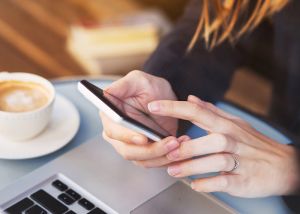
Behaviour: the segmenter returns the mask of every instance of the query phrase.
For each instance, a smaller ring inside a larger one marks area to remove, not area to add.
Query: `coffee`
[[[5,81],[0,81],[0,111],[13,112],[26,112],[41,108],[47,104],[49,100],[49,93],[46,88],[41,85],[37,83],[31,82],[27,82],[12,80],[7,80]]]

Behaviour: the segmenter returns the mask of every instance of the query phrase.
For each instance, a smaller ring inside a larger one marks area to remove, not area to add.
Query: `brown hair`
[[[190,51],[193,47],[199,37],[203,38],[208,48],[210,49],[222,43],[227,39],[232,42],[236,41],[244,34],[252,30],[265,18],[272,15],[283,8],[287,4],[289,0],[201,0],[202,5],[201,8],[201,12],[197,28],[187,50]]]

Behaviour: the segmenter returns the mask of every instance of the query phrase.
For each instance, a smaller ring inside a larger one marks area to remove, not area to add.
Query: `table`
[[[78,92],[77,87],[77,79],[72,80],[54,81],[54,85],[57,93],[61,94],[70,100],[77,108],[79,112],[80,116],[80,126],[78,131],[72,141],[60,150],[50,154],[42,157],[24,160],[6,160],[0,159],[0,190],[6,186],[17,179],[27,174],[50,161],[85,142],[89,139],[93,137],[97,134],[99,134],[101,125],[100,120],[97,116],[99,111],[92,105]],[[110,84],[112,81],[108,79],[102,80],[93,80],[91,81],[99,86],[104,87]]]
[[[54,81],[55,88],[57,92],[63,95],[73,102],[79,111],[81,121],[79,131],[70,143],[60,150],[58,151],[43,157],[25,160],[0,160],[0,189],[3,188],[10,183],[34,170],[77,146],[83,143],[88,139],[91,138],[97,134],[99,134],[101,126],[100,121],[97,116],[98,110],[88,102],[83,97],[77,90],[77,80]],[[214,193],[212,194],[235,209],[242,213],[266,213],[279,214],[290,213],[280,197],[273,197],[249,199],[234,197],[224,193]],[[290,140],[274,129],[258,119],[226,103],[221,102],[216,104],[220,108],[228,112],[236,115],[244,119],[253,125],[258,130],[282,143],[289,143]],[[197,127],[193,127],[186,133],[193,138],[201,136],[206,133]],[[94,79],[90,81],[99,86],[104,87],[110,84],[112,81],[108,79],[104,80],[98,80]]]

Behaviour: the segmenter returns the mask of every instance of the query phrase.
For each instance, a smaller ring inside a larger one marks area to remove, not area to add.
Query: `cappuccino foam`
[[[4,81],[0,83],[0,111],[15,112],[25,112],[34,110],[42,107],[47,104],[48,100],[48,92],[44,87],[39,84],[31,82],[11,81]]]

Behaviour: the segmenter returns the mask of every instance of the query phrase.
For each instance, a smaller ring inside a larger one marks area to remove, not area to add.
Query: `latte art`
[[[11,81],[4,81],[0,83],[0,111],[15,112],[25,112],[34,110],[40,108],[48,103],[49,97],[47,90],[42,86],[36,83],[31,82]]]

